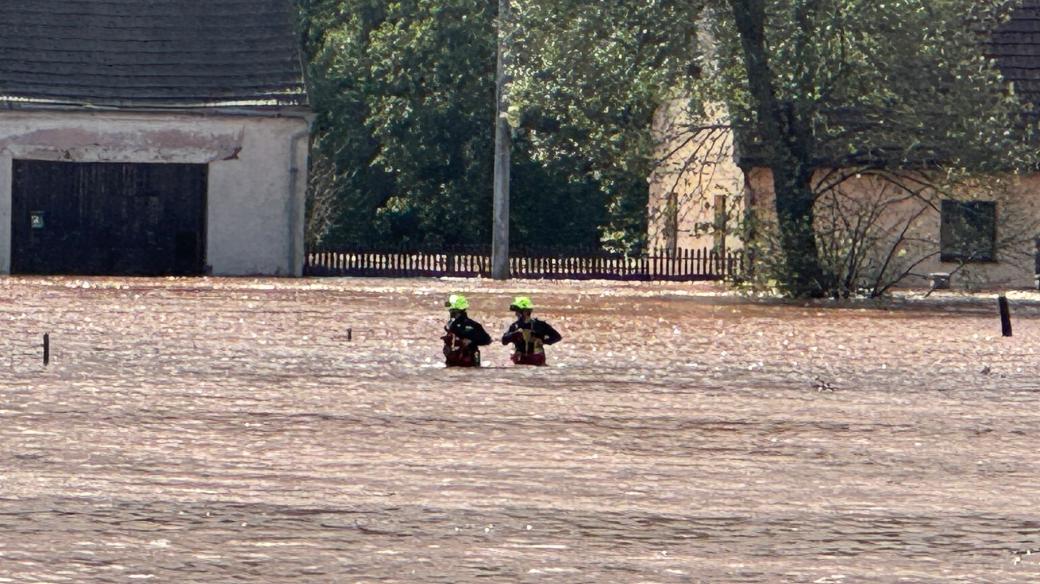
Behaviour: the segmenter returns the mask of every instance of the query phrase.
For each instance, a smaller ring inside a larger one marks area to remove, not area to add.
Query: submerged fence
[[[738,278],[744,271],[744,258],[741,252],[718,253],[710,248],[667,250],[662,249],[633,256],[613,254],[599,250],[538,251],[519,248],[511,250],[510,269],[513,277],[536,279],[596,279],[650,281],[706,281]],[[353,246],[349,247],[310,250],[306,255],[305,275],[319,276],[396,277],[469,277],[490,276],[491,266],[490,250],[485,247],[452,247],[433,251],[407,248]]]

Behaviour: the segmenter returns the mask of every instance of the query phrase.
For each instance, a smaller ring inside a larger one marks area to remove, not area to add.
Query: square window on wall
[[[996,203],[991,201],[965,201],[943,200],[941,208],[940,249],[942,262],[996,262]]]

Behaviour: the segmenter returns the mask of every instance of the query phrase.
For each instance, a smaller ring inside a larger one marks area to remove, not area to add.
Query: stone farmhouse
[[[0,274],[167,275],[301,275],[303,265],[304,215],[311,114],[308,103],[291,0],[5,0],[0,3]]]

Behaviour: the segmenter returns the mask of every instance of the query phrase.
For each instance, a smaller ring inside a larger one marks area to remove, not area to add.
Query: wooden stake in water
[[[352,341],[352,329],[350,328],[348,328],[347,333],[347,339],[348,341]]]
[[[1006,296],[1000,296],[998,299],[1002,330],[1002,335],[1005,337],[1012,337],[1012,327],[1010,318],[1010,314],[1008,302]]]
[[[49,333],[45,333],[43,337],[43,362],[44,366],[48,366],[50,358],[50,350]]]

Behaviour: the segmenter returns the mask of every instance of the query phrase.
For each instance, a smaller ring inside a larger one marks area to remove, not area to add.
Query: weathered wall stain
[[[69,160],[87,157],[89,152],[95,153],[94,158],[102,159],[106,153],[114,158],[124,158],[131,152],[143,153],[152,152],[165,161],[175,161],[181,158],[190,158],[192,162],[199,163],[235,159],[242,150],[245,131],[242,127],[236,132],[218,132],[208,131],[204,128],[190,129],[166,129],[123,131],[109,131],[70,126],[37,129],[0,138],[0,150],[16,151],[22,156],[29,154],[31,158],[54,160]]]

